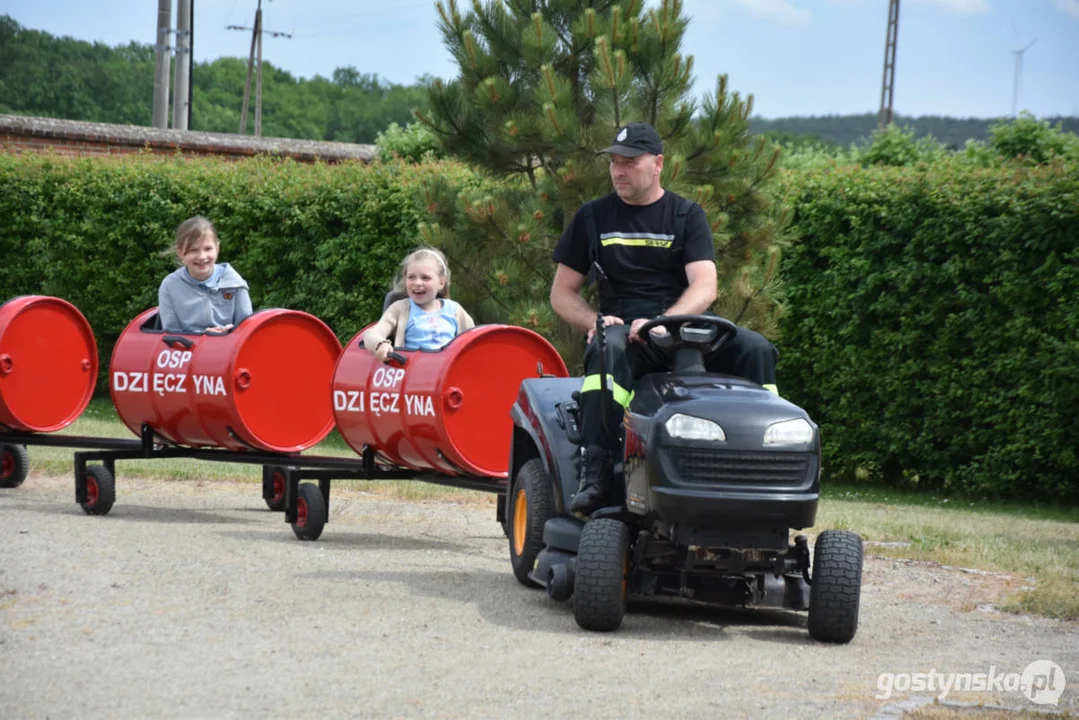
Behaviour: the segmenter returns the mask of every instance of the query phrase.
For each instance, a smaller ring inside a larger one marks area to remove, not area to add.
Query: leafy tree
[[[112,49],[100,43],[89,43],[68,38],[55,38],[47,33],[24,29],[7,15],[0,17],[0,112],[13,112],[50,117],[59,117],[108,122],[142,122],[142,106],[139,95],[145,93],[146,123],[150,120],[149,108],[153,79],[153,54],[149,47],[132,44]]]
[[[1045,163],[1055,156],[1061,156],[1079,151],[1079,139],[1073,134],[1065,133],[1059,123],[1053,128],[1048,121],[1040,121],[1030,114],[1025,112],[1011,122],[995,124],[989,129],[990,139],[988,145],[1001,156],[1009,159],[1024,156],[1032,162],[1039,164]]]
[[[911,165],[920,162],[931,162],[944,154],[945,150],[931,135],[915,140],[915,129],[891,123],[886,128],[875,130],[869,142],[863,147],[856,150],[855,157],[865,165],[878,165],[901,166]]]
[[[454,0],[437,4],[444,41],[460,68],[459,79],[431,85],[428,112],[418,114],[452,154],[482,167],[501,182],[493,192],[452,194],[450,188],[433,184],[426,195],[433,222],[423,228],[425,239],[446,249],[455,273],[455,288],[480,319],[518,323],[554,337],[565,354],[578,340],[554,316],[546,300],[553,271],[551,252],[576,209],[586,200],[611,192],[606,160],[594,152],[609,143],[619,125],[643,120],[655,126],[665,141],[663,185],[702,204],[713,227],[720,278],[717,312],[766,332],[774,330],[777,246],[784,240],[785,218],[769,194],[779,150],[748,131],[752,100],[727,92],[727,76],[719,76],[714,92],[697,105],[687,97],[693,61],[679,52],[687,21],[680,0],[664,0],[658,8],[645,10],[641,1],[509,0],[474,4],[471,12],[463,16]]]
[[[395,157],[399,157],[412,162],[419,162],[431,158],[440,158],[445,156],[438,138],[427,126],[420,123],[409,123],[404,129],[394,122],[385,131],[377,134],[376,143],[382,160],[389,161]]]

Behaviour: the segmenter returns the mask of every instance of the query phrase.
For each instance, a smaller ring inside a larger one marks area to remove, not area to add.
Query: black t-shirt
[[[676,301],[688,286],[684,265],[692,262],[715,259],[713,238],[705,213],[698,204],[692,203],[686,220],[683,237],[675,238],[677,210],[687,201],[668,190],[657,202],[643,206],[626,204],[615,192],[593,201],[592,207],[600,243],[599,262],[610,283],[606,291],[601,287],[605,314],[625,316],[627,312],[635,317],[647,317],[660,314]],[[553,260],[585,275],[590,271],[590,263],[586,224],[579,209],[563,234],[553,254]],[[615,303],[608,302],[611,297],[618,299]]]

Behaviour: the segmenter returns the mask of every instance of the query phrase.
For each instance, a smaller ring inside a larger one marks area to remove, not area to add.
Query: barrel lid
[[[258,325],[245,340],[237,352],[231,369],[232,377],[225,380],[232,384],[237,411],[245,428],[261,446],[278,451],[292,451],[306,449],[320,442],[333,429],[332,380],[335,366],[341,351],[340,342],[327,325],[314,316],[299,311],[279,310]]]
[[[504,477],[508,474],[507,455],[512,437],[513,424],[509,415],[523,379],[539,376],[541,372],[559,377],[568,376],[564,362],[552,345],[537,333],[520,327],[499,325],[482,327],[469,331],[481,335],[466,344],[448,368],[442,387],[442,416],[446,433],[459,454],[474,466],[463,470],[489,476]],[[457,337],[456,343],[466,336]]]
[[[56,431],[74,422],[90,402],[97,379],[98,365],[97,347],[90,324],[74,305],[59,298],[43,296],[24,296],[0,305],[0,423],[18,429],[36,432]]]

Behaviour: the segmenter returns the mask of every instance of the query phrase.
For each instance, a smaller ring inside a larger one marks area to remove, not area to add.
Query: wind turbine
[[[1012,115],[1014,118],[1017,114],[1018,97],[1022,68],[1022,63],[1023,53],[1031,47],[1036,42],[1037,37],[1021,49],[1013,50],[1016,56],[1015,65],[1013,89],[1012,110]]]

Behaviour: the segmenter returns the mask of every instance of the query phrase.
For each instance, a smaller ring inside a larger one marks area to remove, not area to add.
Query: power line
[[[430,6],[429,2],[425,0],[424,2],[402,3],[377,7],[358,12],[330,17],[312,16],[300,16],[300,22],[293,22],[294,27],[300,27],[304,25],[319,24],[317,25],[335,24],[341,21],[366,17],[377,14],[390,14],[397,15],[403,10],[413,9]]]
[[[273,37],[279,37],[292,38],[293,34],[280,31],[275,31],[263,30],[262,32]],[[225,29],[236,30],[255,30],[252,27],[235,25],[228,25]]]

